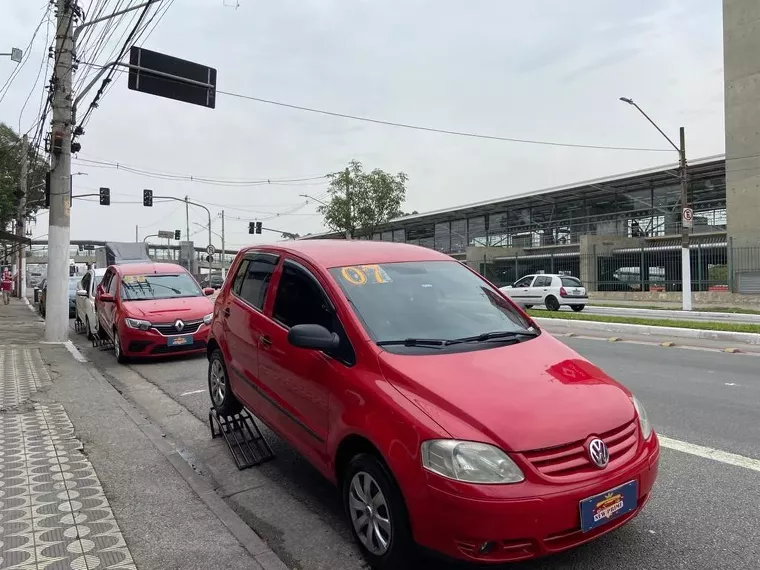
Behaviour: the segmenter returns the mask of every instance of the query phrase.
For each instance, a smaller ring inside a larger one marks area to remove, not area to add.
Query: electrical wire
[[[48,55],[48,47],[50,35],[50,29],[51,21],[50,14],[51,6],[49,5],[46,14],[46,22],[47,20],[45,41],[44,45],[46,49],[43,53],[35,80],[22,106],[18,120],[18,131],[20,134],[22,129],[21,124],[25,109],[39,81],[44,64],[47,62],[47,67],[49,68],[50,59]],[[47,76],[47,70],[46,68],[45,76]]]
[[[23,68],[30,57],[31,53],[31,48],[43,23],[48,19],[49,11],[49,7],[44,11],[43,15],[33,33],[32,37],[27,46],[21,61],[14,69],[6,81],[0,89],[0,103],[9,91],[15,79]]]

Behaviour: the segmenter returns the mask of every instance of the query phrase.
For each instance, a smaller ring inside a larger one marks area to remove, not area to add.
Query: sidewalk
[[[43,343],[44,324],[23,301],[14,299],[9,306],[0,305],[0,462],[0,569],[37,570],[94,569],[133,570],[205,570],[223,568],[262,570],[284,567],[259,538],[210,498],[202,497],[183,471],[192,471],[169,441],[146,420],[96,371],[89,368],[73,346]]]

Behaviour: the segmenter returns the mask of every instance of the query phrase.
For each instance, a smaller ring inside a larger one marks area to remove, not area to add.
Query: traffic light
[[[262,222],[256,222],[255,229],[255,233],[257,234],[261,234],[262,232]]]
[[[181,238],[181,230],[175,230],[174,235],[174,239],[176,240],[180,240]]]
[[[254,234],[255,232],[255,223],[253,222],[249,222],[249,228],[248,233],[250,234]]]
[[[144,189],[143,194],[143,205],[147,207],[152,207],[153,203],[153,191],[149,189]]]
[[[100,195],[100,205],[109,206],[110,204],[110,189],[108,188],[102,187],[99,189]]]

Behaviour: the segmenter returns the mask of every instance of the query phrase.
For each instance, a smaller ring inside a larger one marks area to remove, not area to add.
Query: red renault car
[[[535,558],[586,543],[632,520],[648,501],[658,471],[659,442],[640,402],[624,387],[544,331],[494,286],[456,260],[427,248],[375,241],[306,240],[268,247],[253,247],[240,251],[216,302],[208,347],[210,396],[219,414],[232,414],[244,406],[303,454],[323,475],[340,486],[350,529],[372,566],[390,570],[403,567],[414,544],[450,558],[482,563],[499,563]]]
[[[214,293],[212,288],[202,289],[192,275],[181,266],[169,263],[135,263],[111,266],[107,269],[97,290],[95,305],[99,326],[99,334],[113,342],[115,356],[119,362],[124,362],[131,357],[147,357],[171,354],[204,351],[211,321],[213,305],[208,296]]]

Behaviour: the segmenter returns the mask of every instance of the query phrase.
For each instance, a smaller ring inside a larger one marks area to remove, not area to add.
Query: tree
[[[329,201],[317,210],[323,215],[325,224],[333,230],[345,232],[351,237],[372,237],[378,227],[391,219],[400,215],[406,192],[405,184],[409,177],[403,172],[393,175],[379,169],[375,169],[368,173],[363,171],[363,164],[353,159],[345,170],[326,175],[330,182],[328,190],[330,197]]]
[[[0,122],[0,228],[6,228],[10,221],[17,218],[20,194],[20,182],[21,160],[24,152],[28,152],[27,203],[25,215],[27,219],[32,218],[38,209],[43,205],[44,197],[45,175],[48,169],[47,163],[42,159],[38,157],[31,144],[27,149],[22,149],[21,138],[12,128]]]
[[[280,236],[284,239],[288,239],[295,240],[299,238],[301,236],[297,233],[287,232],[282,232]]]

